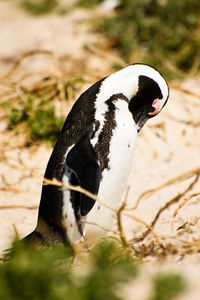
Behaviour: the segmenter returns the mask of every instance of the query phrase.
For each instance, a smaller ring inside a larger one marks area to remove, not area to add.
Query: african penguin
[[[169,93],[168,85],[159,72],[150,66],[142,64],[134,64],[124,68],[117,72],[98,81],[82,94],[75,103],[67,117],[61,132],[48,163],[44,178],[51,179],[55,178],[67,185],[80,186],[98,196],[99,200],[115,207],[119,207],[128,179],[132,164],[137,134],[148,119],[156,116],[167,102]],[[95,240],[107,234],[104,229],[113,229],[116,221],[112,211],[84,194],[51,185],[43,185],[36,229],[24,239],[42,245],[50,245],[54,243],[71,244],[72,246],[81,241]]]

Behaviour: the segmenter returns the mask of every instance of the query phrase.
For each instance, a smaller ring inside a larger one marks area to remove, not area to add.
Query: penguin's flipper
[[[96,195],[97,195],[99,188],[101,176],[101,169],[99,160],[97,155],[90,141],[93,137],[99,126],[99,122],[93,122],[88,128],[85,135],[79,140],[69,152],[66,159],[66,164],[68,169],[69,179],[70,184],[75,185],[79,185],[86,190]],[[71,197],[72,205],[78,218],[87,215],[94,205],[96,201],[82,193],[76,192],[71,192]]]

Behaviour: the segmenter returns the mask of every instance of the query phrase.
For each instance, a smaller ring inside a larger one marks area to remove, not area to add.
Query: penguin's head
[[[153,68],[147,65],[141,64],[135,64],[130,66],[137,77],[138,81],[137,87],[133,95],[130,99],[129,104],[129,109],[132,114],[138,130],[139,132],[147,120],[157,115],[162,109],[165,105],[168,99],[169,93],[169,89],[167,83],[159,72]]]

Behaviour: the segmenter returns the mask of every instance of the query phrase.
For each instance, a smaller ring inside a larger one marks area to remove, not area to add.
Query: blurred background
[[[139,137],[132,172],[130,177],[127,204],[136,219],[123,217],[123,228],[127,241],[145,261],[158,263],[158,268],[162,268],[163,264],[159,265],[161,249],[165,248],[164,256],[174,269],[181,269],[193,286],[178,299],[199,299],[200,292],[195,274],[199,273],[200,227],[200,190],[199,185],[200,165],[200,0],[78,0],[0,0],[0,188],[0,250],[7,248],[16,234],[22,237],[29,233],[35,227],[44,171],[54,144],[69,110],[79,95],[94,82],[127,65],[137,62],[147,63],[158,69],[167,80],[170,88],[170,98],[167,105],[160,115],[146,125]],[[136,292],[138,299],[145,299],[142,279]],[[131,299],[132,292],[128,291],[126,299]],[[184,261],[184,266],[178,262]]]

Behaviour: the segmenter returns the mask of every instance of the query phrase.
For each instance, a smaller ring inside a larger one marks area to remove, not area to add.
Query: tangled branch
[[[125,240],[125,235],[122,230],[121,219],[121,214],[130,218],[140,223],[146,227],[151,231],[157,242],[159,246],[163,246],[159,239],[157,234],[155,232],[151,226],[144,221],[137,217],[133,214],[126,210],[125,206],[125,202],[119,207],[114,207],[100,200],[99,200],[97,196],[93,194],[79,186],[66,185],[63,183],[54,178],[55,179],[51,180],[45,178],[44,181],[44,185],[52,185],[64,188],[70,190],[74,191],[79,192],[91,198],[96,201],[100,204],[109,209],[115,212],[118,217],[117,216],[118,223],[119,233],[121,232],[120,236],[123,244],[127,246],[126,238]]]

